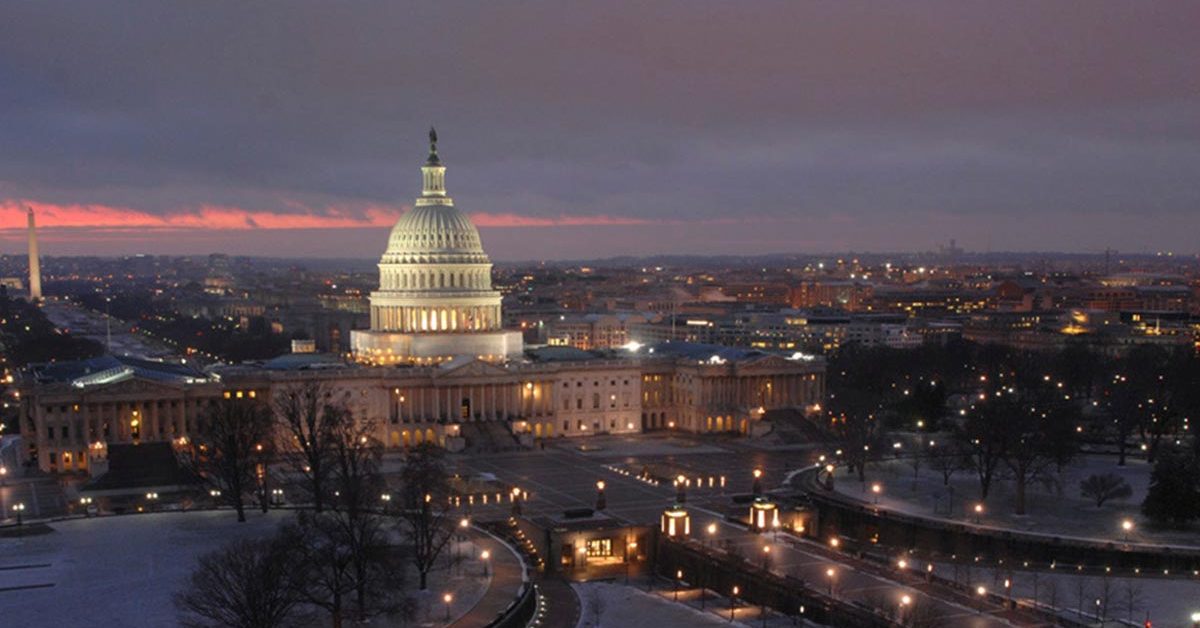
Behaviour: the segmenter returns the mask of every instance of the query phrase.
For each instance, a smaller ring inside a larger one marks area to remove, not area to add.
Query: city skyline
[[[165,6],[151,7],[138,22],[114,24],[115,9],[47,4],[6,7],[0,39],[3,84],[0,171],[0,249],[21,251],[27,204],[37,211],[45,255],[209,253],[334,257],[377,250],[420,184],[408,169],[430,123],[439,125],[456,195],[498,261],[665,254],[824,253],[851,251],[927,251],[953,238],[968,251],[1196,252],[1192,236],[1200,226],[1200,133],[1195,120],[1199,50],[1189,30],[1198,9],[1186,3],[1102,4],[1080,14],[1041,5],[1000,7],[929,2],[865,11],[859,5],[762,5],[751,14],[720,3],[632,10],[613,4],[570,11],[443,5],[366,13],[302,4],[286,14],[209,9],[185,16]],[[69,45],[55,41],[54,33],[70,33]]]

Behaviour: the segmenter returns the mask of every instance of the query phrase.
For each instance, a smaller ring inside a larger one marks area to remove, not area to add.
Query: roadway
[[[673,503],[676,490],[668,483],[656,485],[633,476],[645,465],[675,469],[692,478],[701,478],[705,488],[688,490],[686,507],[691,511],[693,536],[731,547],[757,564],[765,546],[769,547],[768,567],[774,572],[800,578],[820,589],[833,591],[835,596],[874,608],[898,605],[905,594],[910,598],[910,607],[930,608],[953,625],[974,628],[1013,625],[1037,625],[994,605],[985,605],[956,593],[940,589],[841,554],[813,542],[782,535],[777,540],[723,520],[732,494],[751,492],[753,468],[762,469],[764,490],[781,482],[787,473],[813,462],[817,453],[810,450],[767,451],[748,447],[737,441],[645,436],[634,439],[626,437],[595,437],[585,441],[561,440],[541,451],[452,457],[453,471],[464,474],[488,473],[530,492],[531,498],[521,505],[526,516],[556,515],[569,508],[595,507],[597,480],[604,480],[608,515],[637,523],[656,524],[663,510]],[[507,516],[509,505],[475,506],[475,517]],[[611,470],[613,466],[631,471],[630,476]],[[716,533],[707,534],[709,523],[716,524]],[[727,479],[723,490],[719,487],[721,475]],[[708,488],[708,477],[714,477],[713,488]]]

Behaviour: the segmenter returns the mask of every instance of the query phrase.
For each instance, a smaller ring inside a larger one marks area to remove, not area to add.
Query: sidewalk
[[[542,579],[538,583],[541,593],[546,601],[546,613],[542,621],[543,626],[558,628],[573,628],[579,623],[580,615],[580,602],[574,589],[566,582],[556,577]]]
[[[506,545],[498,542],[488,534],[473,530],[472,541],[480,552],[488,551],[490,555],[488,567],[491,576],[487,590],[474,607],[449,625],[458,628],[472,628],[485,625],[492,621],[510,605],[520,592],[523,580],[523,573],[521,561]]]

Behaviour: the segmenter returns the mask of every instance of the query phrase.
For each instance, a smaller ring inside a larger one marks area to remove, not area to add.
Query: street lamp
[[[762,469],[756,468],[753,471],[753,477],[754,479],[752,489],[753,496],[758,496],[762,494],[762,489],[761,480],[763,473]]]
[[[763,553],[763,571],[769,571],[770,546],[764,545],[762,549]]]
[[[903,625],[904,620],[904,616],[906,612],[907,608],[912,602],[912,598],[907,594],[905,594],[900,597],[899,619]]]
[[[878,505],[879,501],[879,496],[882,490],[882,486],[878,483],[874,483],[871,487],[871,490],[874,496],[874,504]]]
[[[675,485],[677,490],[676,501],[677,503],[682,504],[686,503],[686,494],[685,483],[686,479],[681,473],[675,480]]]
[[[975,523],[980,523],[980,518],[984,511],[984,504],[981,502],[975,504],[973,509],[975,514]]]
[[[676,575],[674,593],[674,601],[678,601],[678,594],[683,574],[682,570],[677,570]]]
[[[737,601],[737,597],[740,591],[739,587],[736,585],[732,587],[732,595],[730,605],[730,621],[733,622],[735,615],[735,610]]]
[[[836,571],[832,568],[828,568],[825,572],[828,580],[828,593],[831,597],[833,594],[833,588]]]
[[[596,510],[601,511],[605,510],[606,506],[605,488],[606,484],[602,479],[596,482],[597,493],[596,504]]]
[[[1124,533],[1124,538],[1125,542],[1129,542],[1129,536],[1134,527],[1133,521],[1129,519],[1125,519],[1121,522],[1121,526]]]
[[[487,578],[488,574],[488,562],[490,558],[490,551],[485,549],[480,553],[480,557],[482,561],[483,571],[482,575]]]
[[[23,502],[18,502],[17,504],[13,505],[12,509],[17,513],[17,525],[20,526],[23,524],[23,520],[22,516],[24,511],[26,507]]]
[[[709,544],[711,544],[712,540],[715,536],[717,532],[717,525],[715,522],[709,524],[706,529],[707,535],[708,533]]]
[[[450,606],[453,599],[453,595],[448,592],[443,595],[443,600],[445,605],[446,611],[445,619],[448,621],[450,620]]]

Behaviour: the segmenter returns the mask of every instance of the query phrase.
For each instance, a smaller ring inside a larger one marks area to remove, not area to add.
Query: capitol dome
[[[503,360],[521,352],[520,333],[502,330],[501,295],[491,284],[491,262],[483,249],[478,231],[465,214],[455,207],[445,188],[445,167],[438,156],[436,131],[430,130],[430,155],[422,168],[423,190],[412,208],[395,223],[379,265],[380,288],[370,294],[371,329],[352,331],[353,350],[360,359],[375,363],[438,362],[463,354]]]
[[[383,259],[384,263],[414,263],[425,261],[460,263],[488,262],[477,229],[461,211],[452,205],[417,205],[401,217],[392,229]]]

